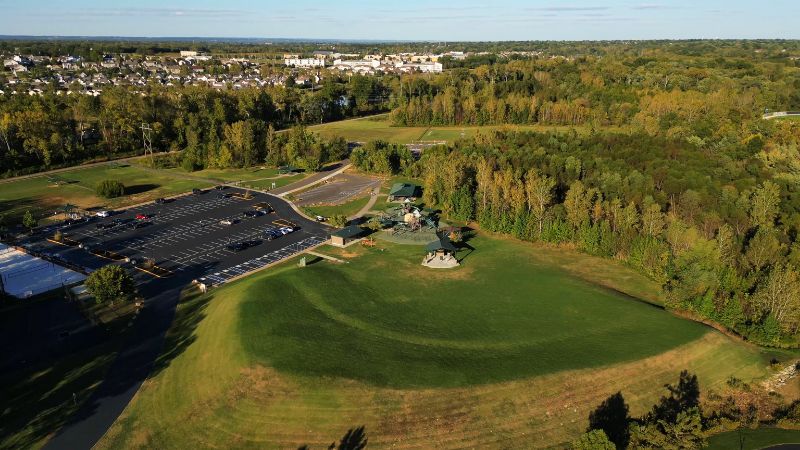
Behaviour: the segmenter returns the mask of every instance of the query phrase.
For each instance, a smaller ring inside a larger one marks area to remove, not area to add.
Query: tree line
[[[243,167],[269,160],[278,163],[294,164],[310,168],[305,148],[295,149],[301,159],[294,161],[292,149],[271,154],[276,144],[275,130],[304,124],[338,120],[385,110],[388,97],[383,93],[387,88],[379,78],[355,76],[349,80],[329,79],[315,90],[279,86],[267,89],[216,90],[206,87],[184,87],[170,88],[152,84],[137,92],[129,87],[109,86],[97,97],[82,95],[63,95],[53,91],[40,96],[0,95],[0,177],[72,165],[86,160],[140,154],[144,146],[142,124],[150,125],[153,150],[186,150],[185,167],[192,169],[208,167]]]
[[[413,76],[404,78],[398,95],[398,105],[392,112],[393,123],[410,126],[451,125],[523,124],[613,126],[644,130],[651,134],[694,136],[703,139],[711,138],[718,130],[727,131],[742,126],[753,127],[765,109],[790,110],[800,107],[800,73],[796,69],[799,61],[775,58],[763,59],[745,56],[748,52],[741,46],[736,57],[726,58],[710,50],[695,54],[664,46],[633,52],[618,47],[604,48],[604,55],[587,53],[577,57],[511,59],[472,68],[455,68],[435,77]]]
[[[759,343],[777,346],[796,346],[800,315],[800,199],[796,166],[797,144],[800,140],[800,123],[781,122],[766,124],[762,144],[754,145],[752,140],[739,141],[713,151],[694,145],[690,139],[635,133],[542,133],[494,132],[425,151],[419,161],[398,158],[393,146],[377,143],[364,146],[353,160],[360,169],[384,173],[402,173],[423,180],[425,205],[440,208],[445,216],[463,222],[475,221],[482,229],[511,235],[523,240],[575,247],[589,254],[621,260],[660,283],[666,306],[718,324]]]

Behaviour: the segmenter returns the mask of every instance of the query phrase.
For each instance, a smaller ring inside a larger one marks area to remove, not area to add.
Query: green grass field
[[[325,217],[330,217],[340,214],[349,217],[360,211],[370,200],[370,196],[362,196],[339,205],[323,206],[303,206],[302,209],[308,214],[313,216],[318,215]]]
[[[359,141],[364,142],[381,139],[392,143],[404,144],[419,140],[428,141],[445,141],[452,142],[462,137],[469,138],[474,136],[479,132],[491,132],[496,130],[517,131],[566,131],[574,129],[580,132],[588,131],[588,127],[548,126],[542,125],[502,125],[480,126],[444,126],[422,127],[393,127],[387,115],[382,115],[363,119],[342,121],[312,126],[308,129],[326,138],[341,136],[350,141]]]
[[[718,434],[708,439],[707,450],[737,450],[741,448],[743,450],[759,450],[769,446],[781,444],[796,444],[800,445],[800,430],[791,430],[775,428],[761,428],[757,429],[745,429]]]
[[[400,387],[451,387],[496,382],[572,369],[598,366],[655,355],[698,338],[708,331],[704,326],[677,318],[645,304],[627,300],[609,290],[599,288],[531,258],[516,256],[513,242],[482,239],[473,244],[480,250],[465,260],[467,266],[447,274],[433,274],[417,267],[423,251],[416,246],[394,246],[384,253],[372,253],[355,262],[341,267],[321,263],[303,271],[291,271],[270,279],[272,295],[260,293],[245,298],[242,311],[242,342],[249,354],[263,364],[295,375],[339,376],[381,386]],[[300,340],[287,331],[294,329],[314,330]],[[359,364],[352,365],[349,354],[359,354]]]
[[[175,176],[167,171],[148,169],[135,166],[126,166],[105,165],[89,168],[73,170],[57,174],[57,178],[63,182],[59,184],[51,182],[46,176],[42,176],[7,182],[0,184],[0,210],[12,221],[19,218],[29,208],[37,217],[46,218],[52,215],[53,210],[66,203],[70,203],[82,208],[100,207],[115,208],[185,192],[195,187],[209,187],[211,183]],[[95,193],[95,186],[104,179],[120,180],[126,187],[126,195],[115,199],[106,199],[98,197]]]
[[[158,374],[149,380],[97,448],[274,447],[325,446],[350,427],[365,424],[371,445],[405,447],[542,447],[567,442],[585,430],[588,411],[606,396],[622,388],[634,415],[645,411],[684,367],[698,374],[704,389],[722,385],[731,375],[746,380],[764,376],[767,356],[698,324],[679,319],[655,307],[618,294],[658,288],[624,267],[561,249],[561,259],[550,260],[550,250],[510,240],[481,237],[469,242],[476,249],[456,271],[435,272],[421,267],[419,247],[380,244],[383,248],[323,249],[350,262],[341,266],[319,261],[300,269],[291,262],[182,302],[166,348],[180,347],[182,352],[166,354]]]
[[[303,173],[299,174],[291,175],[267,178],[268,179],[261,179],[249,181],[244,181],[240,186],[264,190],[268,190],[272,188],[272,183],[275,183],[275,189],[291,183],[303,180],[307,175]]]
[[[784,116],[776,117],[772,120],[779,120],[796,121],[800,121],[800,115],[792,115],[788,116]]]
[[[176,168],[166,169],[166,171],[182,176],[189,176],[212,179],[222,182],[247,181],[261,180],[267,178],[273,178],[278,176],[278,169],[270,167],[253,167],[249,168],[215,169],[206,169],[197,171],[189,172],[181,168]]]

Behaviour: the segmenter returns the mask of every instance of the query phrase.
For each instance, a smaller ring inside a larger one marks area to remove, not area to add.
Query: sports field
[[[195,179],[176,176],[168,171],[151,169],[130,165],[118,165],[110,164],[58,173],[55,177],[41,176],[0,183],[0,210],[10,219],[20,218],[26,210],[31,210],[37,218],[52,216],[53,211],[68,202],[80,208],[102,207],[110,209],[189,191],[195,187],[209,187],[211,183]],[[126,195],[115,199],[102,199],[95,194],[95,186],[104,179],[120,180],[126,187]]]
[[[445,141],[452,142],[460,138],[469,138],[475,136],[478,132],[487,133],[497,130],[516,131],[566,131],[574,129],[581,132],[589,129],[585,127],[578,127],[531,125],[501,125],[479,126],[444,126],[422,127],[393,127],[387,115],[382,115],[368,118],[335,122],[312,126],[308,129],[327,138],[341,136],[350,141],[367,142],[373,140],[384,140],[391,143],[405,144],[415,141]]]
[[[647,408],[683,367],[698,373],[704,388],[721,385],[731,376],[749,380],[764,375],[765,356],[701,325],[683,320],[619,292],[656,291],[656,287],[624,267],[560,249],[564,259],[550,260],[548,250],[510,240],[481,237],[469,241],[475,249],[457,270],[437,273],[421,267],[419,247],[384,244],[384,249],[325,250],[350,261],[342,266],[318,261],[302,269],[290,264],[242,280],[202,296],[184,299],[167,348],[179,347],[182,352],[164,357],[163,370],[150,379],[101,443],[100,448],[270,447],[325,446],[347,429],[364,423],[371,445],[402,447],[537,447],[567,442],[584,430],[589,409],[620,388],[636,414]]]

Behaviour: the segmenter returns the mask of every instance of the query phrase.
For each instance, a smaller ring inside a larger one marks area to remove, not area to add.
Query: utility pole
[[[153,162],[152,137],[152,127],[148,124],[143,122],[141,126],[143,143],[144,151],[145,156],[149,154],[151,158],[151,162]]]

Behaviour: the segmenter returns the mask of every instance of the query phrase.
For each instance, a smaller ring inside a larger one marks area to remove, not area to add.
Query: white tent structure
[[[86,276],[82,274],[18,250],[0,243],[0,285],[7,295],[22,299],[77,283],[85,280]]]

